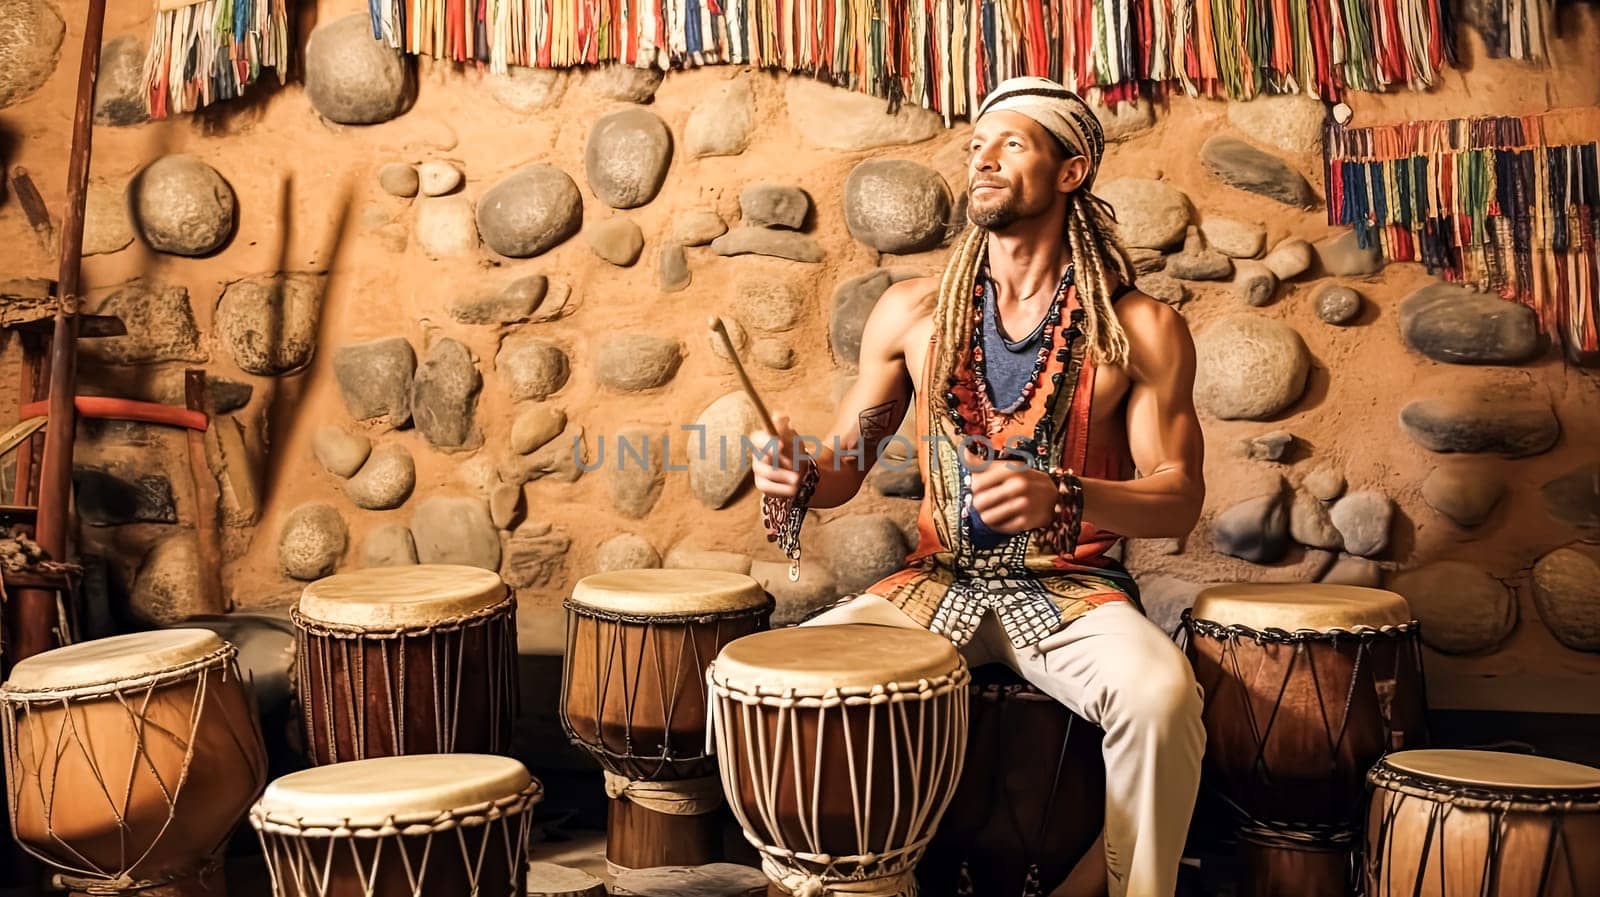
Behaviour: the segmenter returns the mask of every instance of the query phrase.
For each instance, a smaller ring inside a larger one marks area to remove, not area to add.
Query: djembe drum
[[[959,894],[992,897],[1045,897],[1062,884],[1096,840],[1104,824],[1105,772],[1101,751],[1102,731],[1027,683],[1002,664],[990,664],[973,669],[969,693],[969,732],[962,775],[949,807],[916,872],[922,897],[954,897]]]
[[[1390,754],[1368,775],[1372,793],[1367,819],[1366,894],[1372,897],[1587,897],[1600,892],[1600,769],[1540,757],[1484,751],[1420,750]]]
[[[434,754],[375,758],[329,765],[292,773],[273,782],[250,812],[250,821],[259,834],[269,870],[273,897],[524,897],[531,808],[543,797],[540,785],[518,761],[505,757],[480,754]]]
[[[298,634],[297,685],[302,704],[306,750],[313,763],[322,764],[395,755],[464,752],[501,753],[508,751],[517,698],[516,600],[495,573],[471,566],[420,565],[366,569],[327,577],[307,585],[292,615]]]
[[[209,630],[175,629],[111,637],[60,648],[20,661],[1,690],[12,831],[29,853],[64,870],[73,892],[99,894],[162,888],[163,895],[220,894],[219,855],[227,838],[266,782],[266,760],[257,718],[238,673],[234,648]]]
[[[868,897],[900,897],[917,893],[913,872],[938,826],[961,776],[967,736],[969,675],[964,661],[948,640],[929,631],[857,624],[782,629],[749,636],[726,646],[707,672],[713,700],[713,726],[723,788],[748,841],[757,849],[775,892],[787,895],[847,894]]]
[[[603,767],[610,797],[606,856],[615,869],[701,865],[722,857],[721,792],[714,759],[707,755],[705,669],[727,643],[766,628],[774,602],[753,578],[731,572],[676,569],[646,569],[601,573],[582,578],[567,601],[568,637],[563,687],[562,721],[570,740],[589,751]]]
[[[1239,817],[1243,897],[1344,897],[1354,885],[1352,853],[1358,839],[1366,773],[1386,751],[1425,744],[1425,703],[1418,631],[1403,597],[1382,590],[1338,585],[1243,584],[1207,588],[1184,616],[1189,656],[1205,695],[1204,718],[1207,735],[1205,782]]]

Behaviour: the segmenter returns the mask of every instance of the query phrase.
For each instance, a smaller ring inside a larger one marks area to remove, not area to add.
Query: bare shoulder
[[[922,317],[930,317],[936,304],[940,278],[933,276],[922,276],[899,281],[891,284],[881,297],[874,309],[874,317],[881,313],[901,323],[909,324]]]
[[[1194,353],[1193,340],[1186,319],[1173,307],[1138,290],[1132,290],[1118,299],[1115,306],[1117,315],[1129,340],[1130,352],[1128,366],[1129,373],[1137,379],[1145,379],[1156,370],[1187,366]]]

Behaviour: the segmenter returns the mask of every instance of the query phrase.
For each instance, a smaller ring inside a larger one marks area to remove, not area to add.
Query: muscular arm
[[[1126,422],[1131,453],[1141,477],[1126,482],[1084,479],[1084,519],[1102,529],[1137,538],[1181,537],[1189,533],[1199,518],[1205,495],[1203,472],[1203,438],[1192,399],[1196,351],[1185,320],[1174,309],[1136,292],[1125,297],[1117,304],[1132,345],[1127,370],[1132,382],[1127,399]]]
[[[818,464],[819,480],[809,506],[816,508],[837,507],[856,495],[878,456],[880,443],[898,431],[908,409],[913,387],[904,352],[904,339],[924,309],[927,292],[933,288],[928,278],[896,282],[878,300],[863,329],[858,378],[842,398],[829,431],[820,436],[820,448],[806,441]],[[791,436],[782,438],[783,458],[776,471],[756,460],[757,486],[768,492],[770,482],[789,480],[795,464]],[[761,446],[766,435],[757,433],[754,439]],[[816,432],[801,431],[801,437],[817,437]],[[776,422],[784,430],[785,420]]]

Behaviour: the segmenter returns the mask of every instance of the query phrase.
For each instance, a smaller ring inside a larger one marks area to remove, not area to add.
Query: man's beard
[[[1021,216],[1012,197],[1008,196],[1004,201],[992,206],[978,206],[971,203],[969,198],[968,217],[972,223],[987,230],[996,231],[1003,230],[1019,220]]]

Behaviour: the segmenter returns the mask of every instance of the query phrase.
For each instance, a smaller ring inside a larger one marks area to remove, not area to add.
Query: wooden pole
[[[188,428],[185,432],[189,454],[190,469],[195,501],[195,523],[199,564],[198,577],[203,608],[202,613],[221,614],[228,610],[223,597],[221,577],[222,558],[219,543],[218,515],[219,491],[206,457],[204,442],[205,432]],[[204,371],[191,369],[185,371],[185,390],[186,406],[190,411],[204,413],[208,412],[207,389]]]
[[[92,145],[93,104],[103,37],[105,0],[88,0],[70,154],[66,205],[60,242],[60,264],[57,282],[57,303],[50,354],[49,416],[41,472],[37,541],[52,560],[66,561],[75,423],[77,312],[85,206]],[[18,630],[14,635],[16,660],[56,647],[61,641],[55,596],[30,590],[18,595]]]

